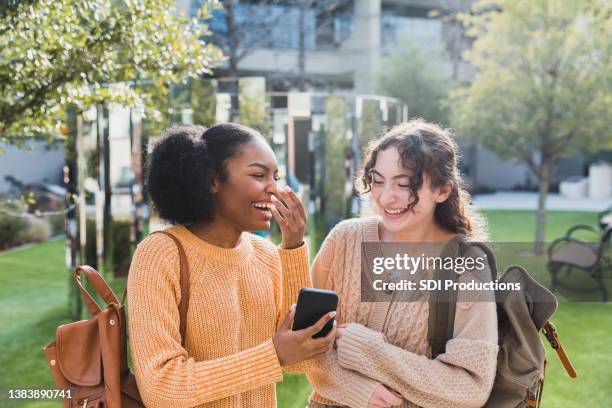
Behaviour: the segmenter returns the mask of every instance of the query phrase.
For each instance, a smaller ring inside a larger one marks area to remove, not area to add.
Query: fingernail
[[[285,187],[285,191],[287,192],[291,192],[292,190],[290,186],[288,185],[286,186]]]
[[[330,314],[330,317],[333,318],[336,316],[336,311],[332,311]]]

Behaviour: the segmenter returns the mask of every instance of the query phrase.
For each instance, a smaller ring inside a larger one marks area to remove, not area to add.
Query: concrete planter
[[[590,166],[589,170],[588,187],[589,197],[598,199],[603,198],[612,198],[612,166],[608,163],[597,163]]]

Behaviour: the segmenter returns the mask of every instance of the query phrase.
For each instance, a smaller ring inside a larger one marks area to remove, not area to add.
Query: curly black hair
[[[154,208],[160,217],[175,224],[186,224],[211,221],[215,210],[214,196],[211,190],[213,179],[223,183],[227,178],[226,160],[238,155],[244,145],[255,138],[262,137],[257,131],[242,125],[226,123],[213,126],[207,129],[199,126],[178,126],[169,128],[155,144],[147,159],[145,184]]]

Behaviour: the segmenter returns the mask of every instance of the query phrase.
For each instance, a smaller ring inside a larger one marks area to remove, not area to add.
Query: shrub
[[[85,249],[84,260],[86,264],[93,267],[97,269],[101,266],[98,265],[97,253],[96,230],[96,225],[95,221],[91,219],[86,219],[86,244]]]
[[[112,255],[112,268],[114,276],[127,276],[132,255],[130,235],[131,222],[126,220],[112,220],[112,230],[111,241],[105,251],[111,251]],[[87,220],[87,232],[86,245],[85,262],[95,268],[99,268],[96,251],[96,233],[94,220]]]
[[[28,226],[27,220],[23,218],[11,216],[0,212],[0,250],[9,248],[19,244],[18,237]]]
[[[28,218],[26,223],[27,227],[20,232],[17,237],[17,241],[20,243],[45,242],[49,239],[51,233],[49,224],[45,219],[35,218]]]
[[[113,244],[113,270],[115,276],[127,276],[128,273],[132,255],[131,241],[130,237],[131,221],[115,220],[114,219],[112,228]]]
[[[55,215],[50,215],[46,217],[50,226],[51,234],[52,236],[65,233],[65,214],[53,214]]]
[[[62,233],[64,227],[64,214],[41,217],[27,216],[19,216],[27,213],[27,208],[20,202],[13,200],[8,200],[0,203],[0,250],[10,248],[18,245],[36,242],[46,242],[52,234]]]

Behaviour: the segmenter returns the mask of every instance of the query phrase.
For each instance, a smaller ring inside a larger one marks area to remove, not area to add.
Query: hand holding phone
[[[335,317],[338,297],[335,292],[309,288],[305,288],[300,291],[297,306],[293,306],[287,314],[277,332],[273,338],[273,342],[280,362],[283,366],[297,363],[324,355],[332,346],[335,338],[336,330]]]
[[[336,292],[327,290],[312,288],[302,288],[299,293],[296,313],[292,329],[295,331],[302,330],[314,325],[317,321],[327,313],[336,312],[338,301],[338,296]],[[328,321],[321,331],[317,332],[312,338],[318,338],[326,336],[331,330],[333,325],[333,321]]]

